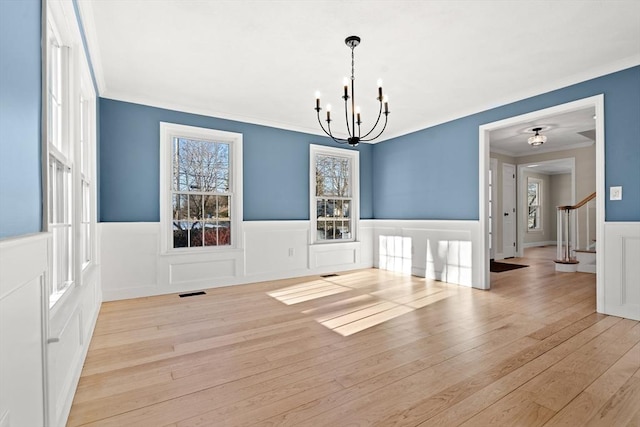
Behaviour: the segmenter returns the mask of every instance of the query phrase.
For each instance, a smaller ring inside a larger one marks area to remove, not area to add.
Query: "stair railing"
[[[557,262],[566,263],[576,263],[575,250],[590,250],[593,243],[590,238],[591,234],[592,221],[595,221],[595,215],[592,219],[590,212],[592,206],[591,202],[596,198],[596,193],[594,192],[575,205],[563,206],[558,206],[557,221]],[[584,218],[585,227],[581,227],[580,221],[580,217]],[[581,240],[581,236],[587,237]],[[585,233],[580,233],[584,229]]]

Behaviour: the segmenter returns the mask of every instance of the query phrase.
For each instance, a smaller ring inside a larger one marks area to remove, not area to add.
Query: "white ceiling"
[[[516,157],[528,155],[586,147],[595,144],[595,107],[585,109],[524,122],[494,130],[490,134],[490,148],[492,152],[504,154]],[[528,137],[535,135],[533,128],[543,128],[539,133],[547,137],[547,141],[541,146],[531,146],[527,143]]]
[[[574,164],[572,159],[559,159],[546,161],[528,165],[527,170],[532,172],[550,175],[562,174],[571,173]]]
[[[345,37],[354,34],[363,39],[355,50],[356,98],[362,109],[364,123],[371,123],[376,112],[377,79],[382,77],[391,109],[386,139],[604,74],[640,64],[640,0],[618,1],[424,1],[380,0],[376,1],[142,0],[78,0],[101,97],[105,97],[320,134],[313,107],[316,89],[337,109],[341,106],[342,78],[350,74],[350,50],[344,44]]]

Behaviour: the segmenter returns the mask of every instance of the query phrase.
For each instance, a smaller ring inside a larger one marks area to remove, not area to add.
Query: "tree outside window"
[[[542,230],[542,181],[538,179],[529,177],[527,180],[527,192],[528,214],[528,230],[534,231],[535,230]]]
[[[229,159],[230,147],[228,143],[206,141],[175,137],[173,141],[172,178],[173,248],[212,246],[227,246],[231,244],[230,195],[230,164]]]
[[[341,241],[352,241],[356,239],[357,217],[358,165],[358,151],[310,145],[311,163],[311,216],[314,235],[313,241],[325,243]]]

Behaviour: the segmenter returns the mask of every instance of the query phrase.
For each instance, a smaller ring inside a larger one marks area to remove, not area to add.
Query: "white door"
[[[495,230],[496,214],[496,184],[495,178],[497,173],[497,159],[491,157],[490,162],[490,167],[488,179],[489,179],[489,204],[488,208],[489,218],[489,237],[490,259],[495,259],[496,247],[496,234]]]
[[[511,258],[515,256],[516,250],[516,190],[515,167],[516,166],[504,163],[502,169],[502,190],[503,195],[502,199],[502,214],[503,258]]]

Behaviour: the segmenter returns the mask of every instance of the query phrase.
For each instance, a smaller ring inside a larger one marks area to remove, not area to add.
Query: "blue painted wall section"
[[[336,145],[327,138],[302,133],[129,103],[100,98],[100,143],[99,152],[100,186],[100,222],[148,222],[159,221],[159,122],[168,122],[234,132],[243,134],[243,170],[244,192],[243,207],[245,220],[309,220],[309,144]],[[361,218],[372,218],[372,145],[362,144],[357,148],[360,152],[361,182]]]
[[[41,231],[42,223],[41,138],[41,0],[23,0],[21,1],[0,1],[0,238],[24,235]]]
[[[606,221],[640,221],[640,67],[631,68],[449,122],[377,144],[373,152],[374,219],[445,219],[478,220],[478,190],[479,162],[478,129],[480,125],[600,94],[605,94],[605,184],[607,191],[610,186],[623,185],[623,201],[606,201]]]

